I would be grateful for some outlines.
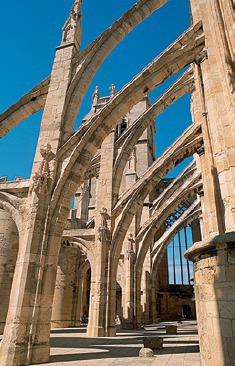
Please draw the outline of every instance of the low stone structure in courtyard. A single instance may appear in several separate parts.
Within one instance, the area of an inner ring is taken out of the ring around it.
[[[177,326],[171,325],[167,325],[166,328],[166,334],[177,334]]]
[[[144,339],[143,340],[144,348],[156,349],[160,350],[163,349],[163,337],[155,336],[146,336],[142,338]]]
[[[139,352],[139,356],[141,357],[148,358],[154,357],[154,352],[149,348],[141,348]]]

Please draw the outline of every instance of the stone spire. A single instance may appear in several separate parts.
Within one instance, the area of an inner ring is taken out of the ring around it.
[[[67,43],[75,43],[76,46],[79,51],[80,48],[82,31],[81,33],[81,23],[82,15],[81,10],[82,0],[75,0],[75,2],[71,9],[69,16],[66,21],[62,29],[63,33],[62,34],[62,44]]]

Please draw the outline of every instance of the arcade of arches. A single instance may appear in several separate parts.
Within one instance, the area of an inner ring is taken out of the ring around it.
[[[109,96],[101,97],[97,86],[94,90],[91,109],[74,133],[73,126],[84,96],[96,72],[112,50],[131,30],[152,13],[165,4],[169,0],[140,0],[84,50],[80,50],[82,31],[82,0],[76,0],[62,30],[61,44],[57,48],[51,75],[36,86],[0,116],[0,136],[3,137],[23,120],[40,109],[44,110],[39,137],[30,179],[17,178],[11,182],[4,178],[0,180],[0,329],[3,334],[0,350],[0,365],[9,366],[43,363],[48,361],[50,352],[50,327],[71,327],[86,322],[88,337],[115,336],[117,326],[127,329],[138,329],[143,324],[185,316],[198,319],[201,365],[231,366],[235,358],[234,342],[235,326],[235,259],[235,130],[233,100],[232,4],[230,0],[190,0],[192,26],[118,92],[112,83]],[[192,123],[158,159],[155,155],[155,118],[186,93],[191,93]],[[154,103],[150,103],[148,94],[172,75],[184,69],[186,70]],[[166,178],[167,173],[189,156],[192,162],[174,179]],[[193,269],[194,287],[190,284]],[[179,272],[181,281],[176,281]]]

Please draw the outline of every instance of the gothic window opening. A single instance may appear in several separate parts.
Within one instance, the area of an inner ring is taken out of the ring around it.
[[[169,244],[167,252],[168,256],[168,264],[169,280],[169,284],[180,285],[191,285],[190,279],[193,275],[193,264],[184,258],[184,254],[187,249],[192,245],[192,238],[191,229],[189,225],[177,233],[171,243]]]
[[[120,137],[127,128],[128,127],[127,123],[127,119],[125,118],[123,118],[122,122],[117,125],[116,128],[116,138]]]

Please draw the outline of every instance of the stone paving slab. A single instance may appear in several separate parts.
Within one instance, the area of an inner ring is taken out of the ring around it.
[[[76,328],[56,329],[51,331],[51,351],[50,362],[46,364],[41,364],[41,366],[132,366],[200,366],[198,339],[196,322],[190,321],[186,321],[178,325],[178,334],[174,335],[166,334],[165,325],[177,323],[173,322],[165,322],[147,326],[142,331],[119,331],[116,337],[110,338],[91,338],[86,336],[84,327]],[[148,335],[156,335],[164,337],[164,348],[161,350],[154,350],[154,358],[139,358],[139,350],[143,347],[142,338]]]

